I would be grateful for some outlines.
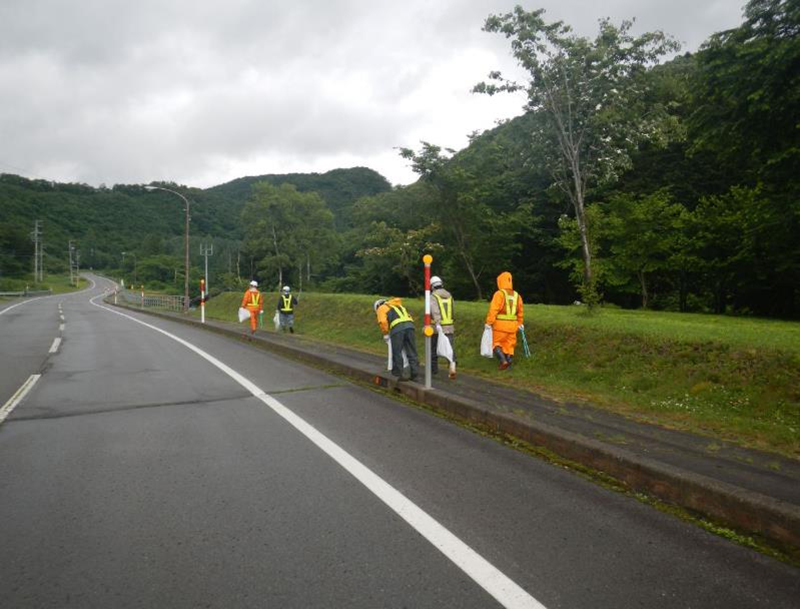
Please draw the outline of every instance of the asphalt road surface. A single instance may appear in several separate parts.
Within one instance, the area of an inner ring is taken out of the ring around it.
[[[83,292],[0,306],[0,508],[0,607],[152,608],[325,607],[581,607],[602,608],[645,607],[798,607],[800,570],[734,544],[558,468],[367,388],[212,333],[104,305],[98,296],[112,284],[96,277],[97,286]]]

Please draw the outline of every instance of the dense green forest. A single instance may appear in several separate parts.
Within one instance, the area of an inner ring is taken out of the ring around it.
[[[175,186],[192,200],[192,265],[200,277],[199,243],[213,243],[211,286],[234,287],[252,276],[271,286],[282,282],[322,290],[405,295],[421,290],[420,256],[424,251],[434,254],[434,269],[460,299],[485,299],[492,291],[497,273],[509,269],[526,301],[559,304],[581,301],[631,307],[800,318],[800,0],[750,0],[739,27],[712,35],[696,53],[679,54],[672,38],[657,31],[633,37],[630,23],[600,22],[596,38],[577,37],[564,23],[548,23],[543,11],[490,15],[484,24],[485,36],[503,35],[530,79],[515,84],[494,71],[484,83],[476,73],[476,95],[525,91],[528,101],[521,116],[472,137],[467,148],[456,152],[428,142],[400,151],[420,177],[415,184],[394,188],[379,174],[367,168],[339,169],[322,174],[267,175],[243,178],[205,190]],[[2,175],[0,183],[0,278],[31,273],[33,246],[29,237],[35,219],[43,223],[47,267],[65,267],[67,240],[77,240],[83,266],[121,271],[155,287],[181,289],[183,217],[181,200],[166,192],[151,193],[136,185],[95,188]]]

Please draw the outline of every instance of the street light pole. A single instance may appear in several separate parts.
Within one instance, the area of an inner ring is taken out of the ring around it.
[[[185,270],[184,293],[184,313],[188,313],[189,307],[189,272],[190,268],[189,249],[189,232],[190,210],[190,202],[184,195],[174,190],[158,186],[143,186],[147,191],[158,190],[162,190],[176,195],[184,201],[185,205]]]

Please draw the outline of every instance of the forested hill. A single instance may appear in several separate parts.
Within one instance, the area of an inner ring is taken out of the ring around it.
[[[31,270],[34,246],[30,236],[36,220],[40,221],[45,252],[45,270],[55,272],[65,269],[70,239],[80,252],[82,267],[118,268],[122,262],[122,252],[130,252],[140,262],[154,256],[182,257],[185,216],[182,201],[174,195],[163,191],[146,191],[142,185],[116,185],[111,188],[30,179],[10,174],[0,174],[0,278],[19,276]],[[330,208],[339,226],[346,226],[351,206],[358,198],[391,190],[389,182],[375,171],[365,168],[333,170],[323,174],[268,175],[242,178],[206,190],[166,183],[162,185],[179,191],[191,200],[192,257],[196,256],[201,241],[216,243],[218,253],[224,251],[226,271],[231,265],[229,252],[235,257],[243,237],[242,210],[255,182],[268,181],[274,184],[292,183],[301,191],[317,191]],[[221,264],[219,257],[213,263]]]
[[[316,192],[323,198],[334,215],[334,220],[337,228],[342,229],[350,224],[352,203],[365,196],[372,196],[391,190],[391,185],[382,175],[364,166],[344,169],[335,169],[321,174],[317,173],[273,174],[243,177],[208,189],[207,191],[237,202],[242,203],[251,195],[253,184],[262,181],[266,181],[276,186],[286,183],[293,184],[299,192]]]

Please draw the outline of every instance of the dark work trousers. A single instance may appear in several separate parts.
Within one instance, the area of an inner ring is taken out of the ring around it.
[[[390,336],[393,360],[392,361],[392,374],[399,378],[402,376],[403,366],[402,352],[405,351],[409,363],[410,371],[410,376],[413,380],[418,377],[418,370],[419,366],[418,361],[415,340],[415,330],[413,324],[409,322],[405,322],[406,327],[399,327],[393,330]]]
[[[432,343],[431,347],[432,355],[431,369],[434,374],[438,372],[438,361],[439,357],[436,355],[437,351],[438,341],[439,337],[439,333],[435,332],[432,337]],[[444,334],[449,340],[453,351],[454,363],[457,359],[455,353],[454,334]]]

